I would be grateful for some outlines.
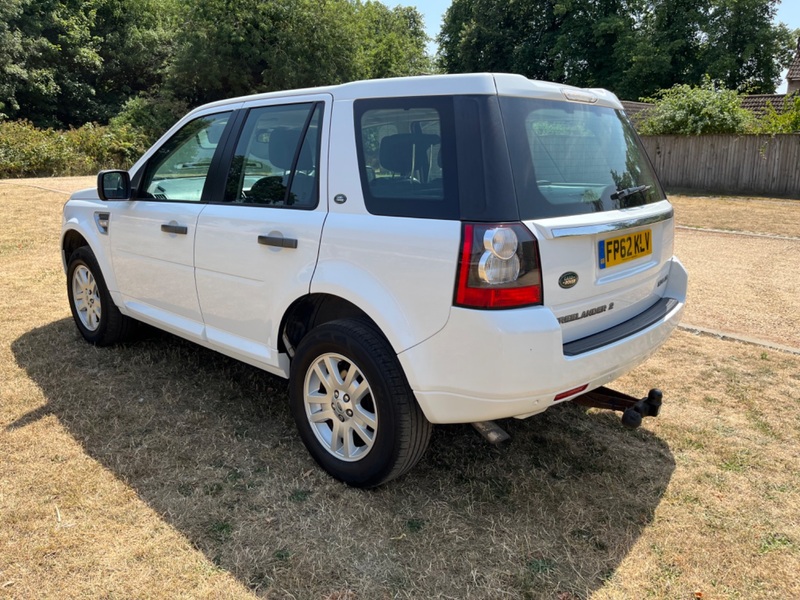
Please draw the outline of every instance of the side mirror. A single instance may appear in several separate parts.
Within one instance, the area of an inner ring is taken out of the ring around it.
[[[97,189],[100,199],[105,201],[110,200],[126,200],[130,199],[131,193],[130,177],[128,172],[123,170],[104,170],[99,173],[97,179]]]

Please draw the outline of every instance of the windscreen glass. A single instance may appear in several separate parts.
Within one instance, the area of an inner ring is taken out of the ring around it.
[[[644,151],[631,125],[622,112],[610,108],[578,103],[520,98],[501,97],[500,102],[511,158],[520,217],[524,219],[545,218],[606,211],[633,207],[660,201],[665,197]]]

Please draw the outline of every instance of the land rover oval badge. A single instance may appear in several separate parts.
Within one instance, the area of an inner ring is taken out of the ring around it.
[[[566,289],[572,288],[577,284],[578,280],[578,275],[574,272],[566,272],[560,276],[558,282],[560,287]]]

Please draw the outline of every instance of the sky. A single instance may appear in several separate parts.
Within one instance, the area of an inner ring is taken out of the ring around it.
[[[428,36],[434,39],[439,32],[441,25],[442,16],[450,5],[452,0],[424,0],[417,2],[400,2],[396,4],[408,6],[414,6],[423,14]],[[800,29],[800,0],[783,0],[779,6],[776,21],[785,23],[792,29]],[[435,42],[429,42],[428,47],[429,54],[434,54],[437,48]],[[786,83],[784,78],[776,93],[786,93]],[[384,0],[387,5],[394,6],[393,2]]]

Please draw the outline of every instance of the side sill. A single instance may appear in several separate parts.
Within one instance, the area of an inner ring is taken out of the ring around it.
[[[668,298],[662,298],[652,306],[635,317],[607,330],[567,343],[563,345],[563,355],[568,356],[575,356],[592,351],[621,340],[647,328],[661,320],[673,310],[679,303],[678,299]]]

